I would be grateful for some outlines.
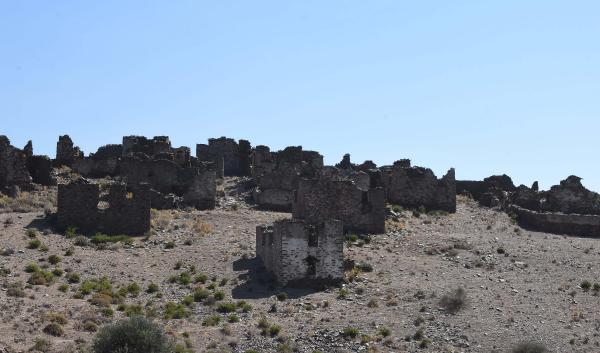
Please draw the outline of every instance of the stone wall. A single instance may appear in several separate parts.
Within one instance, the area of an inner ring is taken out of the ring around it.
[[[27,168],[27,154],[23,151],[11,145],[9,140],[6,136],[0,135],[0,190],[1,190],[9,186],[17,186],[21,188],[30,186],[32,181],[31,177]]]
[[[124,184],[117,184],[111,185],[107,199],[109,207],[105,209],[99,209],[98,205],[100,198],[100,190],[98,184],[92,184],[83,178],[68,184],[59,184],[58,192],[57,225],[62,228],[75,227],[84,232],[99,232],[111,235],[125,234],[130,235],[142,235],[150,229],[150,199],[147,192],[149,185],[139,185],[134,192],[129,192]]]
[[[294,190],[298,188],[298,183],[301,177],[313,178],[318,177],[323,166],[323,157],[317,152],[303,150],[301,146],[294,146],[288,147],[281,151],[275,152],[270,152],[269,148],[265,146],[258,146],[255,150],[253,157],[253,180],[256,185],[253,195],[255,201],[261,208],[271,210],[291,212],[294,195]]]
[[[147,158],[139,155],[133,157],[125,157],[121,159],[120,166],[120,175],[126,179],[128,184],[136,185],[140,183],[149,183],[153,189],[163,194],[172,194],[183,197],[184,204],[201,209],[210,209],[215,207],[216,199],[216,175],[210,163],[197,162],[187,167],[183,167],[174,161],[161,159],[157,160]]]
[[[524,228],[539,231],[557,234],[567,234],[581,236],[600,237],[600,215],[567,214],[551,212],[538,212],[526,209],[515,205],[511,205],[509,211],[514,213],[517,217],[518,223]]]
[[[55,185],[56,181],[52,178],[52,163],[51,159],[47,156],[41,155],[32,155],[28,157],[26,163],[28,171],[34,183],[48,186]]]
[[[456,212],[456,193],[455,172],[452,167],[442,179],[437,179],[434,173],[430,169],[419,167],[411,167],[409,160],[403,160],[394,164],[384,177],[386,187],[387,201],[404,207],[417,208],[422,206],[429,210],[441,210],[449,212]]]
[[[272,273],[278,282],[284,285],[296,282],[313,281],[330,281],[334,282],[342,280],[344,275],[343,241],[344,239],[341,221],[331,220],[316,224],[310,224],[300,220],[291,220],[287,219],[274,222],[273,226],[257,226],[256,241],[257,257],[261,259],[268,272]]]
[[[199,160],[206,161],[211,161],[220,165],[221,161],[223,165],[223,174],[218,173],[218,177],[229,176],[251,176],[251,159],[252,149],[249,141],[240,139],[238,144],[234,139],[223,137],[219,138],[213,138],[208,140],[208,144],[198,144],[196,147],[196,156]]]
[[[74,161],[84,158],[84,154],[78,147],[74,146],[74,144],[69,135],[59,136],[59,139],[57,143],[56,156],[54,163],[54,166],[71,166]]]
[[[550,190],[544,193],[547,202],[543,206],[544,209],[553,212],[585,214],[600,215],[600,194],[591,191],[585,188],[581,183],[581,178],[571,175],[566,179],[561,181],[559,185],[552,186]]]
[[[299,183],[294,199],[292,213],[294,218],[303,219],[309,222],[320,222],[330,219],[341,220],[345,231],[370,233],[380,234],[385,232],[385,194],[383,188],[371,188],[367,190],[361,190],[354,182],[348,180],[306,179],[302,178]]]
[[[511,178],[508,175],[504,174],[502,175],[494,175],[486,178],[482,181],[461,180],[456,182],[456,190],[458,194],[470,194],[474,199],[479,201],[483,194],[493,189],[497,189],[502,191],[511,192],[517,190]]]

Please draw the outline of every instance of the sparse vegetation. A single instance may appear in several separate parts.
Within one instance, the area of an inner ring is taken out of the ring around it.
[[[440,304],[447,312],[454,313],[461,309],[465,305],[466,301],[466,291],[462,288],[457,288],[457,289],[443,296],[440,301]]]
[[[162,328],[156,324],[145,318],[140,316],[134,316],[134,317],[103,327],[97,334],[93,341],[92,348],[93,353],[112,353],[116,352],[131,353],[172,353],[174,348],[173,343],[163,332]]]

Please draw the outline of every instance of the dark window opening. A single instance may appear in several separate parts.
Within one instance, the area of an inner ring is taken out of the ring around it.
[[[316,272],[317,260],[314,256],[308,256],[305,260],[307,263],[307,276],[316,276]]]
[[[363,191],[362,193],[361,204],[362,205],[361,209],[361,213],[364,214],[368,213],[372,211],[372,206],[369,200],[369,195],[367,191]]]
[[[316,227],[312,226],[308,226],[307,225],[306,230],[308,234],[308,246],[311,247],[317,247],[318,245],[318,233]]]

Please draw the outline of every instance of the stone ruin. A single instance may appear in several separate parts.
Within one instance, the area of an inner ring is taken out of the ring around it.
[[[311,179],[302,178],[295,193],[292,214],[294,218],[306,220],[311,223],[323,222],[329,219],[342,220],[344,231],[349,232],[380,234],[385,232],[385,222],[386,214],[384,189],[380,187],[372,188],[360,188],[353,180],[333,180],[325,178]]]
[[[294,198],[294,190],[297,189],[300,178],[313,178],[318,176],[320,171],[323,167],[323,156],[314,151],[304,151],[301,146],[293,147],[288,147],[281,151],[275,152],[271,152],[267,146],[257,146],[253,154],[253,171],[252,176],[256,187],[253,193],[254,200],[257,205],[264,209],[279,211],[291,211]]]
[[[600,237],[600,195],[585,188],[581,183],[581,178],[574,176],[570,176],[547,191],[540,191],[537,182],[533,183],[532,188],[522,185],[515,187],[510,177],[506,175],[499,175],[486,178],[482,181],[457,181],[457,189],[461,193],[470,195],[483,206],[498,208],[514,215],[521,226],[527,229],[557,234],[566,234],[596,237]]]
[[[33,146],[30,140],[22,150],[15,147],[10,144],[10,140],[5,136],[0,136],[0,191],[16,197],[19,189],[31,190],[35,184],[46,185],[44,186],[54,185],[55,181],[52,177],[52,162],[49,157],[40,155],[33,155]]]
[[[84,232],[99,232],[110,235],[141,235],[150,230],[150,208],[149,185],[140,185],[133,191],[128,190],[126,185],[121,183],[111,185],[108,194],[101,199],[100,187],[82,178],[67,184],[59,184],[58,192],[57,225],[62,228],[74,227]],[[100,201],[105,201],[109,207],[99,207]]]
[[[57,143],[56,153],[56,157],[54,163],[54,167],[65,166],[71,167],[74,161],[79,160],[84,158],[84,154],[79,148],[75,146],[69,135],[58,136],[60,137]]]
[[[285,285],[303,284],[305,282],[338,282],[344,277],[344,268],[343,245],[344,239],[342,222],[335,220],[329,220],[314,224],[298,219],[287,219],[277,221],[271,226],[258,226],[256,230],[256,256],[261,259],[266,270],[273,275],[280,284]]]
[[[208,139],[208,144],[196,144],[196,156],[200,161],[214,162],[216,165],[217,177],[222,178],[225,176],[251,176],[251,160],[252,150],[250,142],[246,140],[239,140],[239,143],[230,138],[223,137]]]
[[[23,151],[11,145],[9,139],[5,136],[0,136],[0,189],[9,194],[13,192],[8,192],[8,187],[29,188],[32,182],[32,179],[27,168],[27,154]]]
[[[143,158],[139,156],[125,157],[120,161],[120,174],[129,184],[136,185],[140,183],[149,183],[152,187],[152,208],[166,209],[175,207],[177,203],[199,209],[211,209],[215,207],[216,201],[216,174],[209,164],[198,162],[184,167],[172,160]]]
[[[122,179],[134,190],[139,183],[147,183],[151,185],[150,196],[152,208],[161,209],[169,209],[182,205],[194,207],[200,209],[211,209],[215,207],[216,201],[216,175],[214,163],[201,161],[191,156],[189,147],[172,147],[168,136],[157,136],[151,139],[141,136],[124,136],[121,145],[114,144],[100,147],[97,152],[92,154],[88,157],[75,161],[72,165],[73,170],[85,177],[96,177],[117,176]]]
[[[411,167],[410,159],[396,161],[393,166],[382,168],[383,178],[386,191],[387,202],[399,205],[403,207],[414,208],[424,207],[428,210],[439,210],[452,213],[456,212],[456,189],[455,172],[453,168],[448,171],[446,175],[439,180],[435,175],[431,169],[420,167]]]

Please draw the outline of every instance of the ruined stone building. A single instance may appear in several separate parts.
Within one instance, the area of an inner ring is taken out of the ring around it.
[[[501,175],[493,175],[484,179],[483,181],[461,180],[456,182],[456,189],[458,194],[465,194],[470,196],[484,206],[491,207],[499,206],[505,197],[504,194],[514,192],[516,188],[511,178],[507,174]]]
[[[67,135],[59,136],[57,144],[56,153],[56,157],[54,161],[54,167],[65,166],[71,166],[75,160],[79,160],[84,158],[84,154],[79,148],[75,146],[71,138]]]
[[[211,209],[215,207],[216,199],[216,174],[210,163],[196,162],[185,167],[172,160],[162,159],[149,159],[138,155],[122,158],[120,162],[120,174],[129,184],[134,185],[141,183],[148,183],[157,193],[153,193],[152,202],[153,208],[161,209],[174,207],[174,197],[167,195],[171,194],[182,198],[182,204],[200,209]]]
[[[31,186],[32,179],[27,168],[27,154],[23,151],[11,145],[9,140],[5,135],[0,135],[0,190],[8,194],[7,187],[14,186],[21,188],[27,188]]]
[[[122,144],[104,145],[88,157],[75,161],[72,165],[73,170],[85,177],[95,177],[118,176],[127,183],[130,188],[135,189],[139,183],[147,183],[151,185],[150,194],[152,208],[163,209],[169,209],[182,205],[205,209],[214,208],[216,203],[216,175],[214,163],[200,161],[190,155],[190,149],[184,146],[173,148],[169,136],[157,136],[151,139],[141,136],[124,136]]]
[[[393,166],[383,171],[383,177],[386,190],[387,202],[405,207],[416,208],[423,206],[428,210],[440,210],[450,212],[456,212],[456,191],[455,172],[453,168],[449,170],[447,174],[440,179],[436,178],[435,174],[429,169],[421,167],[412,167],[409,160],[396,161]]]
[[[279,283],[283,285],[301,283],[308,281],[325,282],[336,282],[343,279],[344,271],[343,243],[344,239],[342,223],[336,220],[329,220],[315,224],[311,224],[301,220],[294,220],[287,219],[277,221],[272,225],[258,226],[256,232],[256,255],[262,262],[267,271],[271,273]]]
[[[301,146],[288,147],[281,151],[275,152],[271,152],[267,146],[257,146],[253,155],[253,180],[256,185],[254,192],[254,200],[261,208],[265,209],[281,211],[291,211],[294,195],[294,190],[297,189],[300,178],[314,178],[318,176],[323,166],[323,157],[317,152],[303,150]]]
[[[322,222],[329,219],[336,219],[342,221],[343,227],[346,232],[354,232],[380,234],[385,232],[385,218],[386,214],[384,189],[380,187],[374,188],[361,188],[351,180],[332,180],[324,178],[314,179],[302,178],[295,193],[292,214],[294,218],[303,219],[309,222]]]
[[[218,138],[213,138],[208,140],[208,144],[197,144],[196,149],[196,157],[202,161],[208,161],[216,163],[217,167],[217,177],[221,178],[224,176],[251,176],[251,160],[252,150],[250,142],[246,140],[240,140],[237,143],[234,139],[223,137]]]
[[[148,191],[149,185],[139,185],[134,192],[128,191],[125,184],[114,184],[110,186],[109,192],[105,199],[108,204],[108,208],[99,208],[100,196],[100,189],[98,184],[93,184],[84,179],[79,179],[69,184],[59,184],[58,192],[57,225],[62,228],[75,227],[84,232],[99,232],[111,235],[142,235],[150,229],[150,200]]]

